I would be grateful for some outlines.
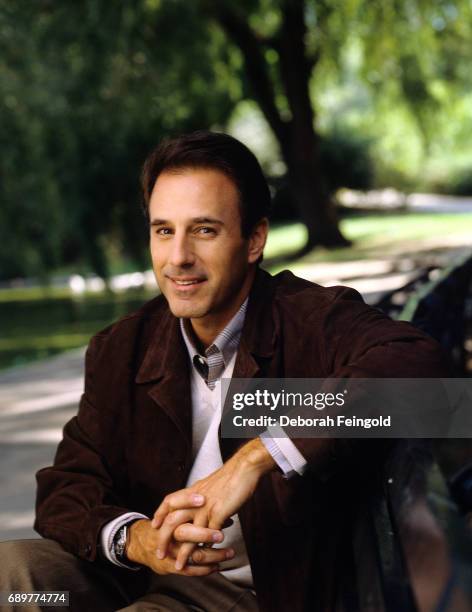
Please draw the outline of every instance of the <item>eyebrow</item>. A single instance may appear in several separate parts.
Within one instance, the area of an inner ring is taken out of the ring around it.
[[[191,223],[197,224],[202,223],[213,224],[223,226],[224,222],[218,219],[210,217],[202,216],[204,217],[196,217],[191,219]],[[151,221],[151,225],[154,226],[166,225],[172,222],[168,220],[156,218]]]

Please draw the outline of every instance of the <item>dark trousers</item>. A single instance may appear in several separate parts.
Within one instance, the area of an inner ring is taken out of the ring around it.
[[[1,610],[32,612],[39,610],[82,612],[109,612],[119,610],[129,612],[153,611],[172,612],[258,612],[256,598],[252,591],[236,585],[217,573],[204,577],[189,577],[172,575],[160,576],[146,569],[135,572],[116,567],[107,562],[88,563],[67,552],[55,541],[44,539],[34,539],[4,542],[0,543],[0,592],[19,591],[25,593],[36,591],[70,591],[70,607],[52,607],[35,605],[19,606],[1,606]]]

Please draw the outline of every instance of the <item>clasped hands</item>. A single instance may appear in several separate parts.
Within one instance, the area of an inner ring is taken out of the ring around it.
[[[130,530],[130,537],[126,552],[129,559],[146,565],[156,572],[162,574],[173,573],[191,576],[203,576],[218,571],[218,563],[233,557],[235,552],[230,548],[211,549],[212,544],[221,543],[224,539],[222,529],[253,493],[261,476],[275,466],[274,462],[270,454],[258,438],[247,443],[219,469],[188,487],[174,492],[166,496],[154,514],[152,521],[140,520],[133,524]],[[198,543],[203,543],[208,546],[195,550]],[[188,560],[194,561],[190,566]]]

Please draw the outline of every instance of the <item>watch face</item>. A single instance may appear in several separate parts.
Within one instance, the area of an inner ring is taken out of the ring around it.
[[[121,527],[117,533],[115,537],[114,546],[114,550],[115,554],[118,559],[122,559],[124,555],[126,545],[127,537],[127,525]]]

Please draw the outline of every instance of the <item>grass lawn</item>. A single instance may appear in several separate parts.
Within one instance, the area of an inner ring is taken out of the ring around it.
[[[296,263],[308,263],[346,261],[379,257],[384,253],[393,253],[416,248],[434,238],[450,237],[463,238],[465,243],[470,242],[472,248],[472,214],[468,213],[459,214],[404,213],[386,214],[358,215],[345,218],[341,221],[341,228],[345,236],[354,242],[352,247],[331,250],[323,249],[314,249]],[[305,227],[299,222],[281,227],[275,227],[271,231],[265,253],[265,259],[286,255],[303,246],[306,235]],[[283,262],[270,270],[274,271],[285,267]]]
[[[133,310],[152,297],[152,293],[136,290],[117,295],[106,293],[74,296],[66,289],[32,289],[0,290],[0,319],[2,323],[2,333],[0,339],[0,368],[17,365],[86,344],[90,336],[116,319]],[[351,248],[334,250],[316,249],[295,263],[339,262],[360,259],[377,258],[387,253],[404,251],[422,247],[432,238],[455,237],[463,239],[465,245],[469,240],[472,247],[472,214],[395,214],[357,215],[342,219],[342,229],[345,235],[355,242]],[[305,235],[305,228],[299,222],[271,229],[265,256],[267,261],[274,257],[282,258],[303,246]],[[291,265],[282,262],[268,268],[272,273]]]

